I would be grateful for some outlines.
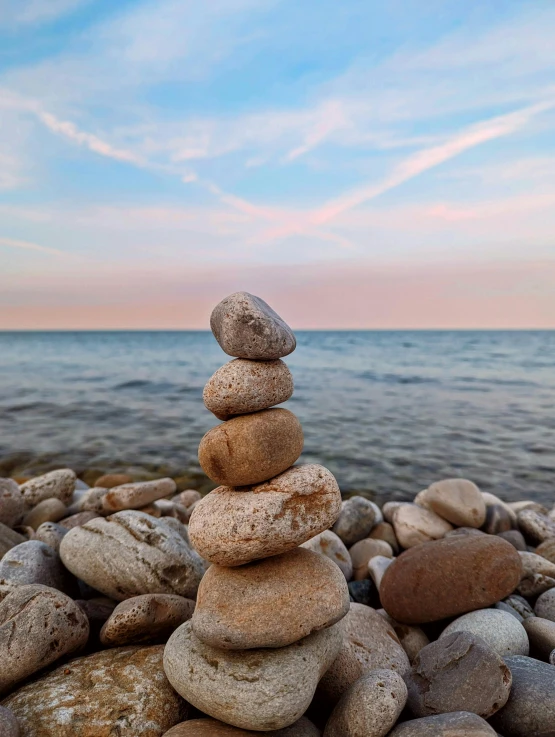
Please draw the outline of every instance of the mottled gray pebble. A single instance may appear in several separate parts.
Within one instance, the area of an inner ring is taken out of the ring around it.
[[[0,705],[0,737],[20,737],[20,731],[18,722],[12,711],[7,708]]]
[[[61,525],[53,522],[45,522],[40,525],[36,531],[33,539],[40,541],[48,545],[58,553],[62,538],[67,534],[68,530]]]
[[[539,596],[536,602],[534,609],[535,615],[555,622],[555,589],[550,589]]]
[[[5,554],[5,553],[17,545],[26,541],[26,537],[25,537],[4,524],[0,523],[0,560]]]
[[[342,502],[341,511],[339,516],[332,529],[334,533],[338,535],[348,548],[358,541],[368,536],[376,522],[376,514],[375,505],[370,501],[360,496],[355,496]]]
[[[58,553],[46,543],[38,540],[30,540],[16,546],[6,553],[0,562],[0,583],[14,583],[19,585],[40,584],[56,589],[70,595],[75,594],[77,590],[75,579],[64,567]]]
[[[504,532],[498,533],[498,536],[504,539],[510,543],[516,550],[521,551],[526,551],[527,549],[526,542],[521,532],[515,529]]]
[[[28,509],[36,505],[43,500],[51,498],[56,498],[60,500],[65,504],[69,502],[75,489],[76,475],[71,469],[59,469],[32,479],[23,484],[20,488],[25,504]]]
[[[551,519],[547,516],[531,509],[526,509],[518,513],[518,520],[519,528],[526,538],[535,544],[539,544],[551,538],[555,538],[555,520]]]
[[[527,655],[529,651],[528,637],[522,625],[515,617],[506,612],[494,609],[484,609],[471,612],[456,619],[444,629],[440,637],[444,637],[451,633],[465,631],[481,637],[493,650],[503,657],[511,655]]]
[[[23,516],[24,510],[24,501],[19,486],[13,479],[7,478],[0,478],[0,523],[9,527],[13,527],[19,524]]]

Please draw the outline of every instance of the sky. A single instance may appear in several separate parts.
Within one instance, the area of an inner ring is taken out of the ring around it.
[[[555,328],[555,3],[551,0],[387,0],[209,0],[0,0],[0,329],[150,329],[207,328],[211,308],[228,293],[242,289],[260,295],[297,328]]]

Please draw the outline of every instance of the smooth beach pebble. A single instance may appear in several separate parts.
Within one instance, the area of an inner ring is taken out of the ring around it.
[[[299,421],[293,413],[288,410],[277,408],[246,415],[240,415],[209,430],[201,440],[198,453],[199,463],[208,477],[219,484],[236,487],[261,483],[281,473],[294,464],[301,454],[304,442],[302,428]]]
[[[351,603],[349,612],[341,622],[345,628],[345,635],[341,649],[337,657],[321,681],[318,687],[319,694],[328,704],[335,704],[353,683],[366,673],[376,669],[392,670],[403,676],[411,670],[408,657],[401,645],[394,630],[374,609],[361,604]]]
[[[26,541],[28,539],[4,524],[0,523],[0,559],[10,550],[14,547]]]
[[[372,502],[360,496],[354,496],[342,503],[341,511],[339,516],[333,527],[333,532],[339,536],[346,546],[351,546],[358,541],[368,536],[377,520],[376,507]]]
[[[114,512],[130,509],[138,509],[157,500],[174,493],[176,489],[176,485],[174,480],[170,478],[163,478],[158,480],[130,483],[115,487],[108,490],[106,494],[102,496],[101,512],[110,514]]]
[[[535,615],[555,622],[555,589],[550,589],[539,596],[536,602],[534,609]]]
[[[510,671],[500,656],[480,638],[468,632],[455,632],[445,636],[423,648],[415,659],[411,672],[404,677],[408,690],[408,707],[417,718],[456,711],[469,711],[487,719],[508,701],[512,681]]]
[[[434,540],[442,538],[453,529],[452,525],[434,512],[413,504],[403,504],[393,512],[392,522],[397,539],[402,547],[406,549]]]
[[[454,712],[407,721],[395,727],[387,737],[496,737],[496,731],[483,719],[475,714],[467,712]],[[510,733],[505,733],[508,737]]]
[[[293,332],[281,317],[262,299],[246,292],[237,292],[223,299],[214,309],[210,318],[211,329],[222,350],[229,355],[245,359],[274,360],[289,355],[296,348],[296,341]]]
[[[290,726],[301,717],[309,706],[320,678],[329,667],[339,652],[343,637],[342,622],[338,623],[286,647],[240,651],[217,649],[203,643],[193,633],[191,623],[187,622],[176,630],[167,643],[164,654],[164,669],[171,684],[188,702],[206,714],[243,729],[266,731]]]
[[[195,607],[195,601],[180,596],[168,594],[145,594],[125,600],[116,606],[105,623],[100,633],[100,641],[104,646],[115,647],[165,639],[180,625],[191,618]]]
[[[379,601],[378,592],[373,582],[369,579],[363,579],[365,580],[354,581],[350,581],[348,585],[351,602],[362,604],[373,608]]]
[[[71,595],[77,592],[75,579],[65,568],[58,553],[47,544],[38,540],[30,540],[16,546],[6,553],[0,562],[0,583],[10,582],[20,585],[41,584]]]
[[[126,510],[104,518],[98,518],[70,530],[61,542],[60,553],[63,562],[72,573],[98,591],[119,601],[147,593],[165,593],[194,598],[204,571],[204,563],[196,552],[190,548],[179,534],[150,516],[135,510]]]
[[[490,723],[503,737],[551,737],[555,732],[555,684],[554,669],[552,665],[524,656],[514,656],[504,659],[512,674],[512,686],[510,696],[505,706],[491,718]]]
[[[540,513],[531,509],[525,509],[517,514],[517,518],[519,527],[525,538],[535,544],[540,544],[547,540],[555,537],[555,521],[546,515]]]
[[[21,522],[24,512],[24,501],[18,484],[10,478],[0,478],[0,522],[8,527],[13,527]]]
[[[105,489],[110,489],[119,486],[131,483],[133,482],[133,478],[127,474],[105,474],[95,480],[94,486]]]
[[[261,733],[240,729],[210,718],[194,719],[177,725],[164,734],[163,737],[260,737]],[[321,733],[306,717],[302,717],[291,726],[282,729],[263,732],[264,737],[321,737]]]
[[[353,580],[360,580],[368,577],[368,564],[371,559],[376,556],[382,556],[388,558],[393,558],[393,551],[389,543],[382,540],[378,540],[367,538],[356,542],[348,551],[352,561],[353,575]]]
[[[203,558],[213,563],[226,566],[235,566],[288,551],[331,526],[338,516],[341,505],[341,495],[335,478],[325,467],[314,464],[307,464],[294,467],[265,483],[243,490],[237,490],[227,487],[220,487],[211,492],[196,504],[189,523],[189,534],[192,545]]]
[[[67,509],[64,503],[60,500],[56,498],[52,498],[43,500],[25,514],[22,521],[23,526],[31,527],[35,530],[45,522],[57,522],[63,518],[67,513]]]
[[[286,364],[282,360],[264,361],[255,361],[243,359],[236,359],[229,362],[216,371],[206,384],[203,393],[205,407],[221,420],[226,420],[231,416],[255,412],[272,407],[286,401],[292,396],[294,388],[293,378]]]
[[[15,588],[0,601],[0,694],[5,693],[13,688],[17,683],[62,657],[85,645],[89,634],[88,620],[77,604],[60,591],[42,585],[23,585]]]
[[[391,501],[384,504],[382,508],[382,514],[385,521],[391,524],[393,520],[393,517],[397,510],[402,506],[409,505],[409,502]]]
[[[172,501],[180,504],[187,508],[203,497],[197,490],[189,489],[180,492],[173,497]]]
[[[325,727],[324,737],[384,737],[396,723],[404,707],[407,697],[407,688],[401,676],[390,670],[378,669],[368,673],[355,682],[347,691],[336,706]]]
[[[541,660],[548,662],[552,651],[555,650],[555,622],[538,617],[532,617],[523,621],[523,626],[527,633],[529,639],[531,654]]]
[[[518,593],[526,597],[538,596],[548,590],[555,587],[555,564],[540,555],[525,551],[526,552],[519,552],[523,566],[523,575],[517,589]]]
[[[0,706],[0,737],[20,737],[20,731],[18,722],[13,712],[5,707]]]
[[[506,612],[494,609],[483,609],[468,613],[456,619],[443,630],[440,639],[456,632],[469,632],[481,638],[497,653],[502,657],[513,655],[529,655],[529,643],[527,634],[521,623],[514,617]]]
[[[513,521],[507,509],[501,505],[494,505],[487,507],[486,520],[482,527],[483,531],[489,534],[497,534],[511,531],[513,526]]]
[[[456,479],[447,479],[434,483],[425,490],[419,493],[415,500],[417,504],[421,504],[455,526],[462,526],[478,528],[482,526],[486,519],[486,505],[479,488],[470,480],[454,478]]]
[[[400,551],[399,545],[392,525],[388,522],[380,522],[372,529],[369,535],[370,539],[384,540],[390,545],[395,555],[397,555]]]
[[[528,601],[518,594],[513,594],[502,601],[509,606],[519,614],[522,620],[535,616],[534,611]]]
[[[396,558],[385,573],[381,583],[380,594],[383,608],[397,621],[409,624],[419,624],[437,621],[489,606],[511,594],[519,583],[522,573],[522,564],[517,551],[507,542],[496,536],[479,534],[455,536],[413,547]]]
[[[368,573],[379,592],[382,580],[385,573],[393,561],[390,557],[379,555],[371,558],[368,564]]]
[[[497,535],[511,544],[516,550],[521,551],[526,551],[527,549],[526,542],[521,532],[517,530],[512,529],[506,532],[501,532],[497,533]]]
[[[76,474],[70,469],[59,469],[32,479],[23,484],[20,488],[27,509],[35,506],[40,502],[46,499],[55,498],[61,500],[64,504],[68,504],[74,492],[76,480]]]
[[[143,648],[133,647],[106,650],[72,660],[12,694],[5,702],[18,718],[24,737],[124,737],[158,737],[187,716],[187,706],[171,687],[162,669],[163,645]]]
[[[353,569],[351,558],[347,549],[343,542],[335,533],[330,530],[324,530],[324,531],[304,542],[301,547],[306,548],[320,554],[324,555],[334,562],[340,569],[348,582],[352,579]]]
[[[82,511],[84,512],[79,512],[68,517],[62,518],[59,522],[60,526],[68,530],[86,523],[101,516],[101,515],[95,512],[89,511]]]
[[[213,565],[208,569],[200,584],[197,596],[197,604],[192,621],[193,632],[202,641],[214,647],[228,649],[274,648],[286,646],[339,621],[349,610],[349,595],[345,577],[335,563],[326,557],[302,548],[297,548],[289,552],[235,568],[230,568]]]
[[[398,622],[390,617],[384,609],[376,610],[393,628],[403,648],[407,654],[411,663],[411,665],[419,652],[431,642],[428,637],[421,628],[413,625],[406,625]]]

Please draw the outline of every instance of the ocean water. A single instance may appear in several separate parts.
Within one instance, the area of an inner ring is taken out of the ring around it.
[[[555,332],[335,331],[331,332],[299,332],[297,350],[286,359],[295,377],[296,393],[286,405],[300,417],[306,435],[302,461],[323,463],[335,474],[344,492],[363,491],[378,499],[411,497],[436,479],[462,475],[509,500],[529,498],[555,503]],[[79,472],[137,469],[191,477],[194,484],[207,488],[195,457],[200,437],[218,421],[202,405],[202,389],[207,379],[227,358],[209,332],[109,332],[11,333],[0,333],[0,475],[24,475],[64,465]]]

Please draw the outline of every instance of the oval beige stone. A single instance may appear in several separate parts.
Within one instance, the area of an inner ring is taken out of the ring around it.
[[[112,647],[164,640],[180,625],[191,618],[195,607],[195,601],[180,596],[168,594],[145,594],[125,600],[116,606],[103,626],[100,633],[100,641],[103,645]]]
[[[349,550],[350,555],[353,567],[353,580],[361,580],[369,577],[368,564],[371,559],[376,556],[383,556],[389,558],[393,558],[393,551],[390,545],[383,540],[367,538],[355,543]]]
[[[132,483],[133,479],[130,475],[123,473],[119,474],[116,473],[112,474],[106,474],[96,479],[94,486],[99,488],[108,489],[127,484]]]
[[[261,483],[281,473],[294,464],[301,454],[304,440],[300,423],[294,414],[287,410],[279,408],[265,410],[252,414],[238,416],[213,428],[203,437],[199,446],[198,456],[201,467],[208,477],[219,484],[236,487]]]
[[[0,694],[10,691],[17,683],[62,657],[85,645],[89,634],[89,624],[86,616],[75,602],[60,591],[41,585],[34,584],[17,586],[0,601]]]
[[[39,526],[46,522],[57,522],[63,518],[67,513],[67,509],[64,503],[60,500],[56,498],[50,498],[42,501],[25,514],[22,524],[37,530]]]
[[[522,577],[522,564],[518,553],[512,545],[499,537],[482,534],[453,536],[411,548],[394,560],[385,573],[381,583],[380,596],[383,607],[392,618],[405,624],[421,624],[459,615],[473,610],[487,607],[503,599],[514,591]]]
[[[170,495],[174,493],[176,489],[176,484],[174,480],[170,478],[163,478],[150,481],[128,483],[109,489],[106,494],[102,496],[101,512],[109,514],[128,509],[138,509],[157,500]]]
[[[486,517],[486,505],[480,489],[470,480],[455,478],[436,482],[426,489],[418,494],[415,500],[416,504],[420,504],[454,525],[479,528],[484,524]]]
[[[79,578],[103,594],[119,601],[146,593],[165,593],[194,598],[204,571],[204,564],[197,553],[189,547],[181,536],[167,525],[137,510],[126,510],[104,518],[96,518],[81,526],[71,529],[63,539],[60,546],[60,555],[66,567]]]
[[[244,359],[236,359],[229,362],[216,371],[206,384],[203,394],[205,407],[221,420],[227,420],[232,416],[255,412],[272,407],[285,401],[291,397],[294,389],[293,378],[286,364],[282,360],[264,361],[255,361]]]
[[[192,621],[193,633],[205,643],[218,648],[229,649],[274,648],[286,646],[339,621],[349,610],[349,594],[345,577],[335,563],[326,557],[302,548],[297,548],[286,553],[238,567],[233,568],[211,565],[201,582],[197,596],[197,604]]]
[[[72,660],[15,692],[5,702],[18,718],[23,734],[27,737],[139,737],[158,737],[171,727],[186,718],[188,707],[170,686],[162,667],[163,645],[149,647],[132,647],[106,650]]]
[[[319,695],[327,704],[335,704],[356,680],[365,674],[376,669],[395,670],[401,677],[410,671],[410,663],[408,657],[401,645],[393,628],[373,608],[357,603],[351,603],[349,612],[342,621],[345,628],[345,635],[341,650],[333,663],[320,682],[318,689]]]
[[[175,631],[166,645],[164,656],[164,669],[171,684],[189,703],[208,715],[240,728],[263,731],[280,729],[291,725],[301,717],[309,706],[320,678],[334,660],[341,646],[343,635],[341,622],[286,647],[241,651],[217,649],[203,643],[193,634],[191,622],[186,622]]]
[[[291,353],[296,347],[295,337],[291,329],[279,315],[263,300],[247,292],[237,292],[223,299],[213,310],[210,320],[211,330],[222,349],[229,355],[247,359],[264,360],[279,359]]]
[[[415,504],[403,504],[396,509],[393,515],[393,525],[398,542],[403,548],[407,549],[423,543],[442,538],[447,533],[453,529],[452,525],[434,512],[420,507]]]
[[[315,464],[308,464],[294,467],[265,483],[243,490],[237,490],[223,486],[212,491],[196,504],[189,523],[189,535],[192,545],[205,560],[224,566],[238,566],[260,558],[264,558],[291,550],[332,525],[340,512],[341,504],[341,493],[334,477],[325,467]]]

